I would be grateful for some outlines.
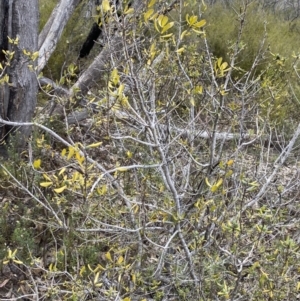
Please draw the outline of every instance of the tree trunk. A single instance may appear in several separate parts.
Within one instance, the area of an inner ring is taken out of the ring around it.
[[[6,120],[22,122],[30,121],[33,116],[36,104],[36,99],[38,87],[36,74],[34,70],[36,64],[22,51],[33,53],[37,51],[38,47],[38,0],[29,0],[25,1],[19,0],[0,0],[0,49],[6,50],[14,53],[9,65],[4,72],[9,76],[9,85],[5,84],[1,85],[0,96],[0,109],[1,117]],[[31,130],[28,126],[17,129],[21,136],[18,140],[17,147],[20,148],[24,146]],[[6,132],[2,129],[0,138],[3,140],[5,134],[7,138],[8,133],[11,129],[6,128]],[[14,39],[17,43],[7,43],[7,35],[10,39]]]
[[[74,10],[81,1],[82,0],[61,0],[56,6],[47,22],[39,36],[38,44],[39,50],[38,72],[42,71],[55,49],[67,22],[72,14]]]

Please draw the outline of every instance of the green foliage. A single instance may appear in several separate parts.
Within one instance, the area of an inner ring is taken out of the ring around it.
[[[261,46],[262,39],[266,36],[265,49],[269,49],[274,53],[290,59],[293,52],[300,47],[300,43],[297,37],[297,33],[291,30],[291,23],[276,15],[267,10],[263,10],[258,1],[253,1],[247,10],[246,15],[246,19],[243,25],[244,27],[240,43],[240,54],[238,58],[238,66],[245,70],[249,69]],[[234,10],[230,7],[225,7],[221,3],[208,7],[202,16],[209,20],[206,30],[209,44],[213,53],[216,57],[222,57],[227,61],[230,57],[239,33],[240,22],[242,17],[242,6],[237,4],[232,6],[236,9]],[[299,21],[295,20],[293,23],[295,28]],[[265,64],[260,67],[265,69]]]
[[[50,16],[52,11],[56,5],[58,1],[52,0],[53,1],[39,0],[40,19],[40,25],[39,23],[40,31],[41,31]]]

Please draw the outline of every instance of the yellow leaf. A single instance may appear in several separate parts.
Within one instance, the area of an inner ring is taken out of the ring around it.
[[[164,33],[172,27],[173,27],[174,23],[175,22],[169,22],[168,24],[164,26],[161,32],[162,35]]]
[[[158,25],[159,23],[160,27],[164,27],[167,23],[168,21],[168,17],[163,15],[160,15],[158,18]]]
[[[228,64],[229,63],[226,62],[222,63],[222,65],[220,67],[221,70],[225,71],[225,70],[228,65]]]
[[[89,263],[88,266],[88,267],[91,272],[95,272],[94,271],[91,267]]]
[[[168,34],[160,37],[163,38],[168,38],[174,35],[172,34],[174,33],[169,33],[171,34]]]
[[[67,151],[66,149],[63,149],[61,153],[61,156],[65,156]]]
[[[222,57],[218,58],[217,63],[217,65],[220,69],[222,61]]]
[[[123,256],[120,256],[118,259],[117,264],[119,264],[120,265],[124,260]]]
[[[156,2],[156,0],[150,0],[149,5],[148,3],[148,8],[152,7]]]
[[[151,20],[156,20],[156,19],[158,15],[158,13],[156,12],[148,19]],[[156,22],[155,21],[155,23],[156,23]]]
[[[72,176],[72,181],[77,181],[79,177],[79,172],[74,172]]]
[[[130,8],[128,9],[123,13],[126,15],[134,12],[134,8]]]
[[[80,270],[80,274],[79,272],[80,276],[83,276],[84,272],[85,274],[86,268],[84,265]]]
[[[148,20],[154,12],[154,10],[153,9],[149,9],[145,14],[144,12],[144,19],[147,23]]]
[[[110,252],[108,252],[105,254],[105,258],[111,262],[112,262],[112,258]]]
[[[39,54],[39,52],[37,51],[35,52],[31,55],[31,60],[34,61],[38,58]]]
[[[12,252],[10,248],[8,250],[7,258],[10,259],[12,258]]]
[[[75,152],[75,150],[73,146],[69,146],[69,152],[67,158],[67,160],[70,160],[73,156]]]
[[[50,182],[42,182],[41,181],[40,186],[44,187],[48,187],[52,185],[54,183]]]
[[[218,188],[218,187],[215,183],[211,188],[211,192],[216,192]]]
[[[196,22],[197,22],[197,16],[191,16],[190,18],[189,14],[186,14],[186,19],[187,23],[191,26]]]
[[[216,184],[217,188],[218,187],[223,183],[223,179],[221,177],[221,180],[220,178]]]
[[[97,193],[100,195],[105,195],[107,192],[107,185],[103,185],[100,189],[100,187],[97,188]]]
[[[190,99],[190,103],[194,108],[195,104],[194,98],[192,98]]]
[[[201,28],[201,27],[205,26],[206,22],[206,20],[202,19],[204,20],[202,20],[198,22],[193,24],[193,27],[197,28]]]
[[[110,5],[109,0],[103,0],[102,3],[102,8],[104,13],[109,11],[111,9]]]
[[[156,53],[156,43],[154,43],[156,42],[152,43],[150,47],[149,52],[152,58],[153,58],[153,57]]]
[[[100,282],[96,284],[95,283],[95,287],[100,287],[104,284]]]
[[[229,170],[225,175],[226,178],[230,177],[233,173],[233,170]]]
[[[43,174],[43,176],[46,180],[50,182],[51,180],[51,179],[47,174]]]
[[[51,263],[48,269],[49,269],[50,272],[54,272],[57,271],[57,268],[55,264]]]
[[[83,155],[82,157],[78,151],[75,153],[75,156],[79,164],[83,164],[82,163],[85,159]]]
[[[34,161],[33,166],[35,169],[39,169],[41,165],[41,159],[38,159]]]
[[[202,3],[203,11],[206,11],[207,7],[207,6],[204,1],[205,0],[202,0]]]
[[[66,167],[65,167],[61,169],[58,175],[60,175],[64,173],[66,169]]]
[[[206,176],[205,181],[206,185],[210,187],[212,187],[212,186],[209,182],[207,177]]]
[[[94,284],[98,284],[97,283],[99,279],[100,272],[97,272],[94,279]]]
[[[121,84],[118,89],[117,93],[120,98],[123,94],[125,86],[124,84]]]
[[[227,166],[232,166],[234,162],[234,160],[233,159],[229,159],[231,160],[227,161],[226,165],[227,163]]]
[[[12,253],[11,257],[12,255],[13,259],[15,257],[18,250],[16,248]]]
[[[194,93],[201,94],[203,94],[203,86],[199,85],[197,85],[196,87],[195,85],[194,92]]]
[[[93,272],[95,273],[101,270],[103,271],[107,270],[99,264],[98,264],[96,268]]]
[[[182,40],[184,37],[188,32],[189,31],[185,30],[181,33],[180,39]]]
[[[114,69],[111,74],[111,82],[115,85],[117,85],[118,84],[120,79],[119,77],[118,70],[116,69]]]
[[[63,186],[59,188],[53,190],[57,193],[60,193],[64,191],[67,187],[66,185]]]
[[[122,299],[122,301],[131,301],[131,298],[129,297],[125,297],[127,298]]]

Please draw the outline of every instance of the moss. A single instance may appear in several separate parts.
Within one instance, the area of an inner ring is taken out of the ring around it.
[[[90,28],[90,26],[93,22],[93,17],[86,18],[82,15],[85,10],[86,1],[83,1],[76,9],[71,18],[70,18],[63,31],[62,36],[59,41],[55,50],[46,66],[43,71],[46,76],[55,80],[59,80],[61,77],[64,71],[68,66],[70,64],[75,62],[77,65],[77,60],[81,44],[84,40]],[[53,9],[57,3],[57,1],[52,1],[48,2],[43,0],[40,0],[40,29],[44,26]]]
[[[48,1],[46,0],[39,0],[40,19],[39,29],[42,30],[48,19],[51,14],[52,11],[58,2],[57,0]]]

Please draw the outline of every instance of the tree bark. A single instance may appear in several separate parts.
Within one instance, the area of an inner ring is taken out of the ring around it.
[[[0,35],[1,33],[0,42],[3,49],[14,53],[9,65],[6,70],[6,73],[9,77],[9,85],[2,85],[0,93],[0,109],[1,117],[6,120],[22,122],[30,121],[33,115],[36,104],[36,99],[38,89],[37,78],[34,70],[35,64],[23,51],[33,53],[37,51],[38,41],[38,16],[39,12],[38,5],[38,0],[29,0],[25,1],[17,0],[0,0],[0,7],[6,7],[6,13],[2,14],[0,9]],[[18,129],[20,136],[16,147],[20,148],[24,146],[30,133],[30,127],[23,127]],[[7,33],[8,37],[19,42],[7,44],[5,33]],[[1,139],[3,139],[5,134],[3,129]],[[12,129],[6,128],[6,133]]]
[[[44,68],[55,49],[58,42],[60,38],[64,28],[67,22],[72,14],[74,10],[81,1],[82,0],[61,0],[56,6],[47,22],[39,36],[38,43],[39,50],[38,71],[39,73]]]
[[[105,45],[98,56],[94,60],[91,64],[81,75],[78,80],[73,86],[70,90],[70,95],[73,95],[74,91],[80,91],[83,96],[87,93],[89,89],[95,86],[99,80],[103,75],[110,68],[109,63],[111,60],[111,55],[117,52],[115,64],[124,59],[123,43],[123,39],[117,31],[111,41]],[[143,1],[137,0],[133,0],[131,6],[134,10],[135,18],[136,21],[141,15],[141,11],[145,4]],[[165,14],[173,9],[178,2],[178,0],[173,0],[170,4],[166,4],[166,5],[160,12],[161,14]],[[128,30],[133,30],[134,25],[130,25],[130,21],[126,20],[122,26]]]

